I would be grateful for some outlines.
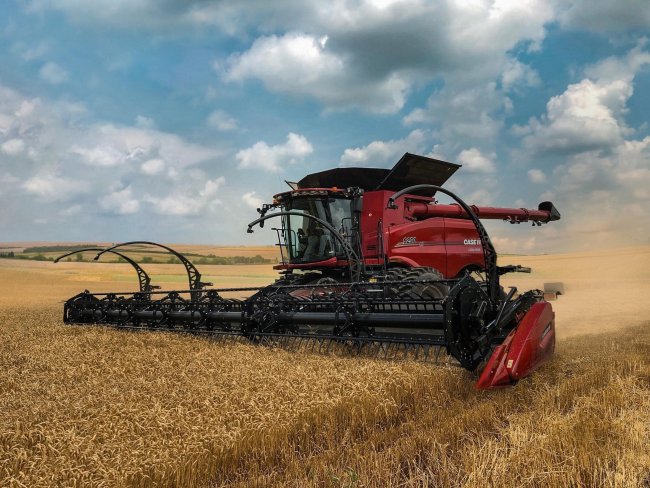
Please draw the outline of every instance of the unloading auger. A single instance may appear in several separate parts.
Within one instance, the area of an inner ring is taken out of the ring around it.
[[[555,341],[554,312],[539,289],[518,294],[514,287],[507,294],[498,282],[502,273],[531,271],[520,266],[497,266],[497,254],[480,219],[502,219],[511,223],[530,222],[536,226],[561,218],[551,202],[542,202],[537,209],[470,206],[442,185],[460,166],[407,153],[392,170],[365,168],[339,168],[309,175],[259,209],[260,217],[248,225],[248,231],[270,219],[279,219],[280,227],[275,228],[282,257],[279,280],[265,287],[215,289],[200,281],[200,273],[185,257],[165,245],[187,268],[190,290],[99,293],[83,292],[66,301],[64,308],[65,323],[104,324],[130,329],[169,330],[206,334],[215,337],[320,351],[340,350],[379,355],[388,358],[439,359],[443,351],[470,372],[482,367],[476,387],[484,389],[511,385],[532,372],[553,355]],[[455,204],[440,204],[434,198],[439,192],[453,198]],[[109,247],[97,255],[131,244],[158,245],[144,240]],[[251,293],[246,299],[224,297],[230,292]]]

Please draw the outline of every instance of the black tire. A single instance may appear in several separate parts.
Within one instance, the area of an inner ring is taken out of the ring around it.
[[[444,283],[417,283],[415,284],[399,284],[389,285],[388,292],[392,295],[396,297],[404,296],[416,300],[441,299],[445,298],[449,292],[449,287]],[[389,281],[415,281],[426,280],[439,281],[444,279],[444,275],[434,268],[428,267],[414,267],[412,268],[392,268],[388,270],[386,280]]]

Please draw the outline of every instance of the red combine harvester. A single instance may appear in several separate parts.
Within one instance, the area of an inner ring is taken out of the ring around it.
[[[106,324],[132,329],[177,330],[325,351],[342,348],[390,357],[407,357],[437,360],[442,349],[468,371],[482,368],[476,387],[483,389],[512,385],[535,370],[553,354],[555,342],[554,313],[539,289],[518,294],[514,287],[506,294],[499,283],[499,276],[508,272],[531,272],[520,266],[498,266],[496,252],[480,219],[499,219],[515,224],[530,222],[535,226],[560,219],[560,215],[551,202],[543,202],[535,209],[470,206],[442,186],[455,172],[459,165],[406,153],[392,170],[368,168],[339,168],[308,175],[297,183],[289,183],[291,190],[275,195],[273,202],[258,209],[260,217],[248,225],[248,231],[274,217],[282,224],[275,229],[282,254],[279,279],[267,287],[214,289],[201,282],[201,274],[187,258],[167,247],[187,267],[190,289],[177,291],[154,291],[147,274],[137,269],[142,289],[136,293],[81,293],[65,302],[64,322]],[[143,240],[107,247],[96,256],[130,245],[160,245]],[[248,299],[224,298],[221,293],[254,291]],[[437,194],[446,194],[457,203],[441,205],[436,199]]]

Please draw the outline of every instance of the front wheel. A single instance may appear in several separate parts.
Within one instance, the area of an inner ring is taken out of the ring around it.
[[[388,291],[392,296],[399,297],[406,297],[417,300],[436,300],[443,299],[449,294],[449,288],[447,284],[443,282],[444,278],[441,272],[431,267],[415,267],[411,268],[393,268],[389,269],[385,280],[398,282],[409,281],[428,281],[428,283],[408,283],[402,284],[396,283],[388,286]]]

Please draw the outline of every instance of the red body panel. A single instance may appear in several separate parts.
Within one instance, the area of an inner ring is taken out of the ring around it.
[[[381,244],[378,238],[378,233],[383,236],[383,249],[390,264],[406,266],[426,266],[436,268],[446,277],[454,277],[468,267],[484,267],[483,251],[475,228],[472,222],[466,219],[428,216],[418,221],[413,215],[411,209],[412,202],[406,205],[404,200],[420,200],[417,205],[426,205],[430,198],[411,195],[399,198],[397,202],[399,208],[395,210],[387,208],[388,200],[394,191],[374,191],[364,193],[361,218],[362,248],[366,264],[381,264]]]
[[[502,344],[496,347],[486,365],[476,385],[477,389],[490,389],[508,386],[529,375],[550,358],[554,352],[555,344],[555,336],[554,313],[550,304],[544,300],[534,304],[524,316],[517,327],[511,332]]]
[[[386,190],[368,191],[363,194],[360,219],[361,251],[364,263],[368,265],[382,265],[385,257],[390,265],[411,267],[422,266],[435,268],[447,278],[452,278],[469,268],[485,268],[483,251],[476,228],[459,205],[445,205],[436,203],[429,197],[414,195],[404,195],[396,200],[397,209],[388,208],[388,202],[394,191]],[[505,208],[472,206],[473,211],[482,219],[503,219],[515,222],[532,220],[549,221],[550,213],[544,210],[530,210],[518,208]],[[275,269],[321,269],[341,267],[344,262],[333,259],[316,263],[280,264]],[[339,194],[341,189],[306,188],[286,193],[301,195]]]

